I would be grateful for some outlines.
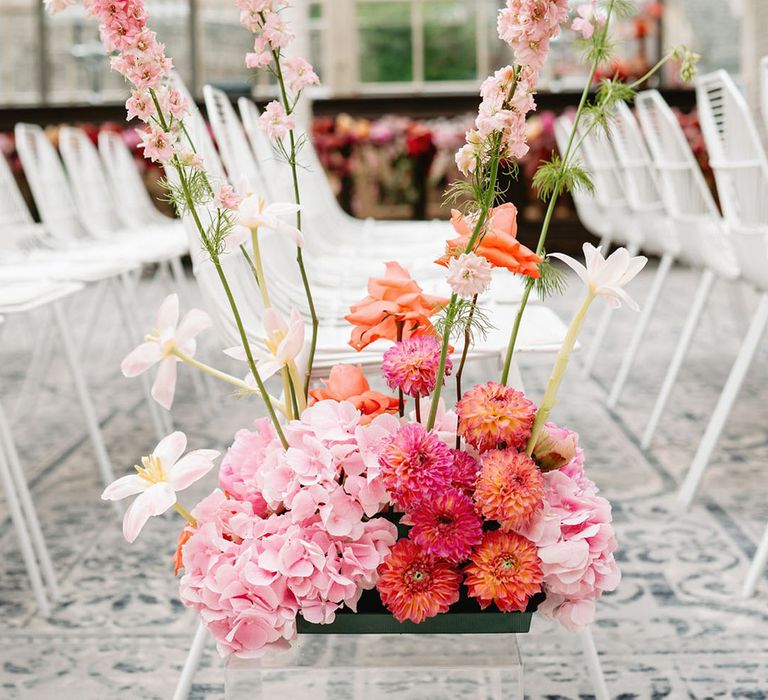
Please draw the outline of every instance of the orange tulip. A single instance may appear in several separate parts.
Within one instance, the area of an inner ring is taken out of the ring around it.
[[[416,281],[412,279],[406,269],[396,262],[387,262],[385,276],[381,278],[369,278],[368,285],[369,296],[350,308],[350,313],[344,318],[354,326],[349,344],[358,351],[380,338],[396,341],[398,336],[398,324],[403,323],[402,339],[420,335],[434,334],[434,330],[429,318],[450,301],[448,299],[425,294]]]
[[[326,400],[347,401],[353,404],[362,414],[361,425],[368,425],[375,417],[384,413],[394,414],[398,412],[399,404],[398,398],[390,396],[371,390],[369,384],[360,367],[351,365],[336,365],[331,370],[329,377],[324,387],[310,390],[310,405],[318,401]]]
[[[485,257],[494,267],[504,267],[512,272],[538,278],[540,274],[538,265],[542,262],[542,258],[516,240],[517,230],[517,209],[513,204],[508,203],[492,209],[484,233],[474,251],[478,255]],[[473,232],[474,224],[458,210],[452,210],[451,224],[459,237],[446,241],[446,254],[435,262],[446,267],[450,258],[465,252]]]

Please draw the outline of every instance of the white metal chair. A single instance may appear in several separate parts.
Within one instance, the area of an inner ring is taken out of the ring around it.
[[[751,597],[755,592],[758,582],[768,563],[768,526],[767,524],[760,541],[744,582],[742,593],[743,597]],[[764,56],[760,63],[760,83],[761,87],[760,96],[761,115],[767,132],[768,130],[768,56]]]
[[[676,116],[657,90],[649,90],[639,94],[636,99],[637,114],[659,178],[661,192],[671,224],[680,243],[681,257],[691,265],[703,270],[697,290],[672,359],[641,441],[642,448],[649,448],[673,388],[714,283],[719,278],[733,281],[739,274],[730,240],[724,229],[724,222]]]
[[[697,103],[704,137],[716,180],[726,226],[731,237],[742,276],[759,290],[759,301],[747,333],[679,493],[679,501],[687,508],[693,499],[768,324],[768,161],[746,101],[728,74],[724,70],[699,77],[696,81]]]
[[[611,139],[623,177],[624,188],[632,215],[643,232],[643,247],[646,252],[660,254],[661,259],[648,294],[642,305],[641,313],[608,396],[607,403],[609,407],[616,407],[633,365],[669,273],[680,251],[680,246],[665,209],[664,203],[660,195],[654,168],[642,135],[634,116],[625,102],[619,102],[609,128]]]

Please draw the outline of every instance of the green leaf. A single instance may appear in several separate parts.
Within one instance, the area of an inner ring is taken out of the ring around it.
[[[534,283],[535,289],[539,298],[543,300],[554,295],[562,295],[567,287],[568,282],[566,274],[561,270],[553,265],[550,258],[547,257],[545,252],[543,261],[539,266],[540,276]]]

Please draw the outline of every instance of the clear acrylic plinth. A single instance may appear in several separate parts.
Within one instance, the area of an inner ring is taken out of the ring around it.
[[[317,635],[300,635],[289,651],[270,651],[261,659],[249,660],[229,659],[226,671],[225,700],[523,700],[523,672],[515,634],[393,635]]]

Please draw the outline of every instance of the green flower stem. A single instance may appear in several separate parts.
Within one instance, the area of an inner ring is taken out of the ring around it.
[[[283,392],[285,399],[285,403],[287,411],[287,416],[288,420],[292,420],[298,413],[298,409],[297,405],[294,412],[295,400],[292,390],[289,372],[287,366],[283,366],[280,371],[283,384]]]
[[[252,228],[251,231],[252,244],[254,256],[252,261],[253,269],[262,298],[263,305],[265,309],[271,308],[271,304],[263,268],[258,237],[258,228]]]
[[[267,409],[268,414],[283,445],[287,450],[288,444],[275,410],[272,400],[260,376],[255,363],[241,317],[227,279],[223,271],[217,254],[212,251],[211,258],[223,287],[232,311],[247,358],[249,366],[257,384],[259,391]],[[178,174],[186,205],[191,214],[203,242],[207,242],[207,234],[197,212],[194,199],[191,193],[184,168],[175,154],[172,163]],[[153,89],[149,89],[153,100],[161,127],[167,131],[168,127],[157,97]],[[211,192],[213,191],[206,175],[206,181]],[[187,133],[187,138],[191,141]]]
[[[439,401],[444,382],[445,370],[452,326],[458,297],[453,292],[446,312],[445,327],[444,327],[439,365],[437,375],[438,380],[431,401],[430,410],[426,427],[428,431],[433,429],[436,419]],[[500,159],[500,136],[497,136],[492,150],[490,164],[490,173],[488,181],[488,191],[484,200],[481,205],[481,209],[474,229],[464,253],[473,251],[478,238],[482,231],[489,213],[494,201],[496,184]]]
[[[197,520],[192,516],[190,512],[186,509],[177,501],[174,505],[175,510],[193,527],[197,527]]]
[[[477,302],[478,295],[474,295],[464,332],[464,344],[460,362],[456,374],[456,388],[457,402],[461,400],[462,392],[462,387],[461,383],[463,371],[465,366],[471,341],[471,326]],[[458,435],[456,440],[459,440]]]
[[[528,441],[526,450],[527,454],[531,455],[543,427],[556,403],[557,394],[566,371],[573,349],[586,317],[587,312],[596,295],[590,290],[585,299],[572,321],[557,357],[541,403],[536,414],[531,435]]]
[[[312,329],[308,359],[303,388],[304,401],[308,398],[314,360],[316,351],[319,327],[319,322],[310,285],[305,266],[301,247],[297,247],[297,262],[299,269],[311,319]],[[279,85],[282,100],[286,114],[291,114],[294,110],[299,97],[291,104],[288,97],[281,62],[281,51],[272,49],[272,53],[276,67],[274,73]],[[288,161],[291,168],[295,203],[300,206],[301,200],[297,166],[297,150],[294,130],[290,129],[289,134],[290,153]],[[296,214],[296,226],[300,231],[302,228],[302,217],[300,209]]]
[[[596,57],[592,64],[589,76],[582,92],[574,121],[565,152],[562,156],[560,176],[566,172],[573,150],[575,136],[586,106],[593,81],[600,64],[600,58]],[[526,281],[525,290],[514,321],[506,353],[501,379],[501,383],[506,385],[508,380],[516,343],[523,315],[527,306],[531,291],[535,283],[532,277]],[[561,192],[559,187],[552,192],[536,248],[536,255],[542,255],[556,204]],[[615,0],[611,0],[607,10],[606,19],[602,29],[602,36],[604,40],[607,35]]]
[[[243,381],[233,376],[201,362],[183,353],[174,347],[172,354],[196,369],[236,387],[242,391],[251,394],[255,394],[259,393]],[[274,397],[269,394],[269,398],[281,413],[286,414],[285,407]]]

